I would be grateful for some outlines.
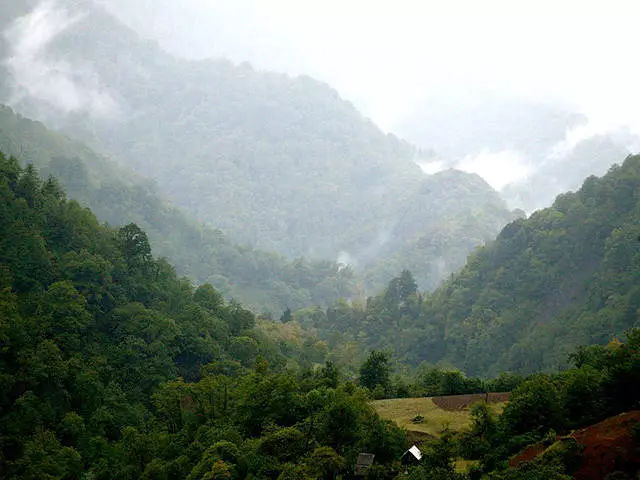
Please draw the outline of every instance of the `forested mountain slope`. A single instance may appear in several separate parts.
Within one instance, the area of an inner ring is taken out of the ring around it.
[[[315,369],[285,338],[277,343],[254,326],[256,316],[236,303],[227,304],[209,284],[194,288],[187,279],[180,279],[167,261],[154,259],[145,233],[135,223],[116,229],[100,225],[91,212],[66,196],[53,176],[43,182],[32,165],[21,169],[17,160],[0,155],[0,437],[0,477],[12,480],[35,479],[126,479],[313,480],[354,475],[359,454],[366,451],[376,457],[368,477],[388,479],[442,478],[464,480],[486,474],[505,480],[570,480],[569,475],[586,467],[609,473],[612,468],[636,476],[637,425],[627,421],[625,436],[610,449],[603,441],[606,462],[590,453],[600,445],[590,440],[583,456],[584,430],[551,445],[560,434],[639,406],[640,330],[630,331],[625,341],[578,349],[570,358],[577,368],[553,375],[537,375],[517,380],[508,404],[498,417],[483,402],[472,407],[470,428],[456,433],[445,427],[440,438],[423,443],[421,462],[411,467],[401,464],[400,458],[409,445],[405,431],[379,417],[369,403],[370,396],[390,381],[389,357],[378,351],[360,367],[359,385],[346,379],[330,361]],[[386,293],[387,301],[406,311],[419,300],[409,275],[403,274]],[[507,459],[523,447],[539,440],[546,449],[539,459],[507,468]],[[455,458],[474,460],[473,474],[456,473]],[[465,378],[450,371],[439,379],[453,387]],[[425,372],[419,386],[431,384],[432,372]],[[497,378],[494,387],[509,380],[508,375]],[[477,389],[490,385],[474,378]],[[638,411],[619,418],[637,418]]]
[[[438,332],[439,341],[445,346],[443,356],[473,372],[510,369],[528,372],[561,366],[566,355],[580,344],[605,343],[637,324],[640,301],[640,156],[629,156],[621,166],[614,166],[603,178],[589,177],[578,192],[559,195],[552,207],[534,213],[529,219],[516,221],[505,227],[493,244],[479,250],[460,273],[426,300],[421,316],[425,326]]]
[[[406,446],[403,431],[376,416],[363,391],[344,381],[332,364],[300,378],[283,367],[294,360],[285,340],[277,344],[254,327],[255,315],[235,303],[227,304],[209,284],[194,288],[188,280],[179,278],[167,261],[154,259],[145,233],[134,223],[118,229],[101,226],[91,212],[66,197],[54,177],[42,182],[32,165],[22,170],[16,160],[0,155],[0,433],[0,477],[4,479],[191,479],[271,479],[288,470],[292,479],[317,478],[342,469],[352,470],[359,451],[375,452],[377,464],[387,464],[399,457]]]
[[[298,312],[295,316],[305,325],[316,328],[329,340],[352,339],[369,348],[392,348],[398,357],[414,365],[423,362],[448,362],[472,375],[496,374],[501,371],[531,372],[563,368],[567,357],[579,345],[604,344],[621,335],[628,329],[639,325],[640,291],[640,156],[629,156],[621,166],[614,166],[603,178],[589,177],[578,192],[560,195],[551,207],[534,213],[530,218],[516,220],[505,227],[494,242],[477,250],[462,270],[434,292],[422,297],[411,273],[406,271],[392,281],[384,292],[367,300],[366,305],[339,303],[326,311],[309,309]]]
[[[578,192],[559,196],[552,207],[537,212],[528,219],[516,221],[504,228],[494,243],[478,251],[458,275],[425,300],[420,318],[426,328],[437,334],[421,346],[426,358],[431,357],[435,345],[439,343],[445,348],[437,354],[473,372],[491,372],[501,369],[530,371],[562,365],[562,359],[578,344],[605,343],[637,323],[640,304],[640,241],[640,157],[627,157],[622,166],[613,167],[603,178],[589,177]]]
[[[228,298],[235,298],[259,311],[270,311],[279,315],[287,306],[298,308],[312,304],[327,304],[340,298],[350,296],[353,290],[353,272],[328,261],[288,260],[281,256],[235,245],[221,232],[197,224],[181,211],[169,205],[152,184],[84,146],[21,116],[13,113],[9,108],[0,106],[0,149],[17,156],[25,163],[33,163],[45,173],[58,177],[71,197],[90,207],[101,221],[118,227],[135,221],[147,232],[155,252],[170,259],[176,266],[179,273],[198,283],[210,282]]]
[[[256,71],[246,64],[236,65],[224,60],[190,62],[172,57],[153,44],[140,40],[136,34],[90,2],[68,0],[43,4],[33,13],[26,5],[19,13],[28,15],[8,23],[4,36],[7,74],[1,91],[14,110],[61,130],[155,181],[162,192],[202,221],[228,234],[232,240],[294,257],[301,256],[334,260],[344,251],[357,268],[372,266],[376,289],[381,287],[401,268],[411,267],[431,287],[462,263],[472,247],[495,235],[512,217],[504,204],[496,209],[495,191],[471,177],[458,176],[461,192],[473,187],[471,195],[460,195],[457,202],[467,212],[485,209],[481,222],[470,222],[460,235],[452,236],[444,268],[434,269],[433,264],[443,264],[427,250],[420,251],[418,237],[431,244],[439,238],[426,232],[447,231],[456,211],[433,216],[427,213],[447,203],[441,194],[421,194],[424,175],[413,161],[422,154],[409,144],[384,133],[327,85],[305,76],[293,78],[280,74]],[[414,208],[411,220],[426,233],[409,237],[391,232],[407,208]],[[52,34],[42,41],[29,37],[29,26],[35,17]],[[70,95],[52,95],[55,85],[63,85]]]
[[[478,246],[493,241],[505,222],[524,216],[522,211],[505,212],[505,204],[498,194],[480,176],[451,169],[427,176],[422,181],[419,188],[398,208],[391,227],[383,235],[379,248],[371,251],[369,262],[365,253],[363,259],[366,265],[364,273],[370,292],[380,291],[395,275],[406,269],[411,269],[421,290],[430,291],[438,287],[443,279],[463,267],[469,254]]]
[[[584,179],[591,175],[601,176],[605,174],[612,164],[611,159],[623,158],[636,150],[631,146],[638,145],[639,139],[625,132],[609,135],[601,134],[584,139],[563,154],[556,154],[556,158],[549,158],[535,166],[535,172],[524,179],[508,185],[501,192],[501,196],[511,204],[520,206],[530,212],[550,205],[555,197],[559,194],[570,190],[574,191],[578,189]]]

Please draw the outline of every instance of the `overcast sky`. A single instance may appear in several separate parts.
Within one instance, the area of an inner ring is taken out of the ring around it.
[[[145,35],[155,37],[168,49],[183,56],[200,57],[225,56],[235,61],[247,60],[259,68],[298,74],[305,73],[328,82],[385,129],[390,130],[411,112],[414,105],[443,96],[470,102],[484,91],[499,91],[503,94],[522,96],[531,100],[560,101],[573,106],[598,124],[631,124],[640,131],[639,105],[640,65],[637,52],[639,11],[632,1],[511,1],[336,0],[97,0],[120,14],[125,21]]]
[[[188,58],[225,57],[238,63],[249,60],[258,69],[309,75],[326,82],[385,130],[407,138],[423,148],[433,148],[442,157],[430,169],[452,166],[483,175],[497,190],[513,182],[523,181],[546,162],[559,158],[582,140],[597,133],[609,133],[624,126],[640,136],[640,63],[637,55],[639,10],[632,1],[516,0],[269,0],[92,0],[108,8],[141,35],[158,41],[166,50]],[[25,34],[11,33],[16,69],[40,57],[23,53],[33,36],[42,44],[42,29],[21,28],[36,18],[59,26],[55,33],[65,26],[65,12],[57,7],[76,0],[42,0],[38,11],[13,26]],[[30,72],[50,83],[51,78],[60,80],[52,91],[79,91],[58,64],[41,69]],[[102,97],[85,93],[77,97],[93,109],[109,107]],[[628,152],[640,149],[640,137],[623,136]],[[75,73],[78,66],[68,66]]]

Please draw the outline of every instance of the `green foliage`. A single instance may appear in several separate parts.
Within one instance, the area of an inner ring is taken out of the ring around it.
[[[391,462],[406,445],[401,430],[378,419],[364,393],[345,381],[334,363],[299,376],[283,367],[307,361],[306,357],[323,360],[327,349],[313,347],[323,343],[309,337],[309,349],[285,358],[276,342],[255,328],[255,315],[236,302],[226,303],[210,284],[195,288],[188,280],[179,277],[166,261],[154,259],[146,234],[135,223],[119,229],[99,225],[91,213],[66,198],[53,182],[41,182],[32,169],[22,169],[15,160],[0,155],[0,280],[0,473],[6,479],[171,479],[255,479],[325,477],[345,468],[360,448],[374,449],[381,462]]]
[[[543,376],[535,376],[517,387],[513,392],[501,418],[506,424],[510,432],[515,435],[538,430],[544,432],[550,429],[558,429],[562,427],[563,419],[561,397],[555,385]]]
[[[609,421],[615,421],[617,415],[634,408],[638,401],[636,383],[638,379],[640,348],[638,328],[627,332],[626,342],[612,341],[605,347],[579,349],[577,354],[570,356],[581,366],[553,375],[537,374],[525,380],[513,392],[501,415],[496,420],[482,404],[474,405],[472,414],[474,418],[470,429],[459,434],[457,438],[458,452],[463,457],[480,461],[472,478],[479,478],[483,472],[493,479],[566,478],[584,464],[582,456],[585,446],[578,443],[579,436],[573,437],[571,430],[587,426],[613,416]],[[537,443],[533,451],[540,449],[541,453],[531,462],[520,463],[516,460],[517,467],[507,468],[507,460],[526,446]],[[598,467],[603,472],[611,472],[613,467],[622,468],[624,474],[635,474],[633,467],[604,462]],[[594,435],[589,442],[590,448],[598,449],[599,435]],[[595,460],[590,456],[589,463]]]
[[[380,351],[373,351],[362,365],[360,369],[359,382],[362,385],[372,390],[376,389],[378,386],[384,390],[388,389],[390,382],[390,378],[391,368],[389,364],[390,360],[388,353]]]
[[[461,433],[458,438],[458,447],[460,455],[465,458],[476,460],[481,458],[489,453],[499,433],[499,426],[494,414],[485,402],[477,402],[471,406],[471,417],[472,421],[471,428],[467,431]]]
[[[46,129],[43,125],[18,116],[6,107],[0,105],[0,148],[20,158],[20,162],[37,165],[46,174],[55,175],[72,197],[89,206],[99,219],[112,225],[138,225],[140,232],[124,231],[122,241],[144,234],[148,239],[141,238],[141,243],[131,242],[127,245],[129,260],[143,264],[150,251],[144,244],[151,244],[156,254],[169,258],[176,266],[178,272],[201,284],[213,284],[217,290],[228,298],[235,298],[256,309],[265,309],[275,312],[282,311],[287,304],[297,308],[313,304],[328,304],[342,297],[349,297],[353,290],[353,271],[328,261],[312,261],[301,258],[291,262],[279,255],[264,252],[236,244],[219,231],[206,227],[169,203],[166,197],[152,184],[84,146],[52,131]],[[28,202],[41,201],[35,189],[39,181],[32,166],[28,168],[17,187]],[[40,258],[33,249],[29,261],[22,266],[21,275],[38,277],[45,274],[42,267],[48,260],[42,251]],[[57,243],[62,244],[69,238],[70,231],[63,230],[58,218],[50,217],[48,226],[57,237]],[[42,181],[42,189],[54,196],[63,194],[56,178]],[[13,171],[14,177],[21,166],[11,157],[2,161],[15,163],[4,167]],[[247,242],[244,237],[239,243],[246,246]],[[73,252],[84,256],[90,252]]]
[[[343,468],[345,464],[344,458],[337,454],[333,448],[325,446],[316,448],[309,456],[307,469],[311,477],[315,478],[319,477],[328,479],[335,478],[335,474]]]
[[[291,321],[292,319],[292,313],[289,307],[287,306],[280,318],[280,321],[283,323],[287,323]]]
[[[304,453],[307,448],[307,440],[302,432],[296,428],[290,427],[279,428],[274,427],[262,436],[260,449],[265,453],[276,458],[280,461],[285,462],[295,461],[298,457]]]
[[[492,480],[571,480],[572,477],[564,473],[564,469],[562,465],[551,463],[546,463],[541,460],[537,460],[530,462],[525,462],[516,468],[510,469],[503,473],[498,473],[488,476]]]
[[[418,467],[414,467],[410,469],[408,476],[403,476],[398,478],[421,479],[426,478],[440,480],[465,480],[465,475],[455,472],[455,453],[456,445],[452,432],[445,429],[440,439],[431,441],[423,446],[423,454]]]
[[[410,273],[405,272],[390,281],[385,292],[367,299],[366,304],[340,302],[327,309],[324,316],[299,315],[301,324],[321,329],[323,338],[357,342],[368,350],[391,349],[400,361],[416,366],[424,362],[455,366],[469,375],[488,377],[507,371],[527,374],[566,368],[568,353],[575,365],[599,368],[607,362],[602,350],[591,345],[604,345],[637,325],[640,308],[640,226],[640,156],[629,156],[621,166],[615,166],[602,178],[589,177],[578,192],[558,196],[552,207],[537,211],[527,219],[519,219],[507,225],[493,242],[475,251],[469,258],[466,266],[430,295],[414,294]],[[457,373],[448,373],[446,393],[460,393],[474,390]],[[510,390],[521,380],[508,375],[485,388]],[[597,410],[596,405],[577,407],[570,407]],[[597,389],[595,378],[586,382]],[[476,385],[478,392],[486,387]]]
[[[582,460],[581,455],[584,449],[582,446],[577,443],[575,439],[568,437],[570,438],[562,438],[546,450],[542,458],[546,463],[556,463],[564,466],[566,473],[571,474],[580,465]]]
[[[39,431],[25,443],[23,455],[16,463],[15,468],[18,477],[27,480],[43,479],[48,480],[68,480],[80,478],[82,467],[81,456],[75,449],[63,446],[52,431]]]
[[[255,316],[236,302],[226,303],[210,284],[195,288],[186,279],[181,279],[166,261],[154,259],[143,231],[133,224],[119,230],[99,225],[90,212],[67,200],[60,190],[35,178],[33,169],[22,169],[16,161],[0,155],[0,335],[0,471],[5,479],[38,478],[223,479],[330,478],[339,472],[350,472],[359,452],[374,453],[378,478],[388,478],[408,443],[404,431],[379,418],[369,404],[370,392],[347,381],[333,362],[314,369],[285,370],[284,365],[324,357],[321,343],[312,338],[305,342],[299,356],[285,357],[280,345],[255,328]],[[391,355],[374,350],[361,367],[360,383],[374,389],[435,389],[451,393],[517,385],[502,415],[497,420],[485,404],[473,405],[471,429],[457,437],[445,430],[440,439],[424,446],[422,463],[410,472],[408,478],[464,479],[453,467],[458,455],[480,459],[480,469],[495,479],[564,478],[578,463],[580,448],[569,440],[554,444],[556,433],[635,407],[640,401],[640,330],[630,330],[624,343],[612,340],[607,346],[579,349],[571,358],[578,367],[552,376],[539,374],[525,379],[508,373],[486,383],[450,368],[425,365],[416,370],[413,383],[405,382],[404,371],[391,381]],[[407,316],[423,308],[406,272],[395,284],[396,290],[370,300],[371,308]],[[550,447],[540,460],[508,470],[504,461],[522,446],[542,438]],[[352,316],[358,305],[338,304],[332,315]],[[33,257],[37,268],[28,268]]]

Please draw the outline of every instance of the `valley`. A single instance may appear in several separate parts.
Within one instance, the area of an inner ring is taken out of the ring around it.
[[[235,2],[80,0],[0,1],[0,479],[27,480],[630,480],[640,475],[640,125],[628,110],[634,103],[635,72],[607,69],[599,50],[581,46],[575,69],[588,57],[590,72],[562,99],[564,57],[541,72],[554,72],[553,95],[543,88],[547,78],[526,73],[521,57],[535,64],[554,34],[552,27],[534,49],[507,55],[507,46],[525,42],[516,28],[490,48],[481,47],[504,27],[477,35],[459,12],[442,20],[437,56],[425,38],[437,31],[430,5],[412,5],[402,32],[393,26],[406,5],[332,5]],[[228,41],[230,57],[197,57],[209,42],[211,51],[224,51]],[[335,66],[343,49],[362,52]],[[561,38],[581,25],[574,16]],[[620,41],[607,61],[627,51]],[[172,30],[188,19],[192,32]],[[378,74],[361,79],[374,63]],[[192,44],[176,45],[176,38],[191,38]],[[205,25],[206,43],[195,41]],[[609,88],[595,89],[591,76]],[[488,77],[502,72],[493,88]],[[587,90],[590,102],[575,100]]]

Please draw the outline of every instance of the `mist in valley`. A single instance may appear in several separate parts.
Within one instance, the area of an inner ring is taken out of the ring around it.
[[[633,61],[631,16],[625,15],[627,4],[617,1],[605,9],[592,4],[579,8],[572,1],[558,7],[547,1],[526,12],[502,2],[491,2],[481,10],[471,2],[454,2],[446,6],[428,2],[323,2],[299,4],[283,0],[266,3],[247,0],[233,2],[189,0],[185,2],[94,0],[146,39],[153,40],[175,56],[193,59],[226,58],[237,64],[248,62],[259,70],[308,75],[328,83],[385,131],[392,132],[427,152],[418,158],[427,173],[451,167],[479,174],[501,193],[512,208],[522,208],[529,212],[549,205],[557,194],[577,187],[588,174],[602,175],[613,162],[638,148],[639,123],[634,88],[640,72]],[[88,64],[68,64],[63,56],[46,62],[45,46],[77,20],[83,1],[42,1],[31,14],[6,27],[5,35],[11,46],[5,64],[15,81],[14,91],[4,101],[14,104],[24,90],[68,110],[86,109],[93,116],[113,115],[127,106],[119,104]],[[586,141],[600,151],[583,166],[574,154]],[[126,47],[118,55],[126,57]]]
[[[320,478],[562,480],[639,477],[640,334],[640,66],[636,60],[637,13],[633,2],[582,2],[291,0],[0,0],[0,477],[9,479],[316,480]]]

